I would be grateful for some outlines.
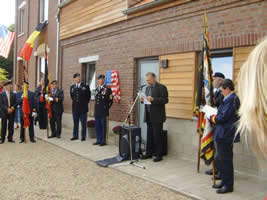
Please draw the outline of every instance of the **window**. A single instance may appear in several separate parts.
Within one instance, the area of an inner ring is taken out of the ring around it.
[[[91,98],[94,99],[95,95],[95,91],[96,87],[95,84],[96,78],[95,63],[83,63],[83,70],[82,68],[83,73],[82,78],[83,82],[87,84],[88,85],[89,85],[91,92]]]
[[[49,4],[49,0],[40,0],[40,22],[44,22],[44,21],[48,20],[48,12]]]
[[[25,9],[24,10],[26,3],[24,0],[23,3],[22,1],[18,8],[19,10],[19,12],[18,17],[19,17],[18,22],[18,32],[19,34],[23,34],[24,32],[24,25]]]
[[[220,72],[224,74],[226,76],[224,77],[232,80],[233,78],[233,62],[232,49],[224,49],[222,50],[217,50],[211,51],[212,62],[213,72]]]
[[[45,58],[43,57],[38,57],[38,62],[37,77],[37,86],[38,86],[41,80],[41,78],[45,77],[44,76],[45,70]]]

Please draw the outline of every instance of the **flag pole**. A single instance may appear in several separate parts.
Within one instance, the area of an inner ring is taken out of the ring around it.
[[[197,171],[199,174],[200,168],[200,162],[201,146],[201,136],[202,138],[201,130],[202,132],[201,128],[203,127],[201,127],[203,119],[203,114],[204,113],[200,112],[198,118],[199,127],[198,130],[199,135],[198,150],[197,167]]]
[[[26,73],[28,73],[27,70],[26,66],[25,63],[26,65],[25,60],[25,52],[24,55],[23,61],[24,71],[24,75],[23,90],[23,97],[24,99],[25,85],[26,80],[27,76],[26,78]],[[24,127],[24,123],[23,123],[23,124],[24,133],[23,131],[24,136],[24,143],[27,143],[26,134],[26,128]],[[23,122],[24,122],[25,122],[24,119],[25,121],[24,116],[24,112],[23,114]]]
[[[46,120],[47,124],[46,123],[47,127],[46,125],[47,129],[47,137],[48,139],[50,134],[49,132],[49,128],[50,130],[49,125],[50,120],[49,117],[49,112],[47,108],[47,107],[46,105],[47,113],[47,122]],[[48,93],[48,86],[49,82],[46,86],[46,81],[50,81],[48,79],[48,70],[45,69],[45,76],[47,76],[47,80],[45,80],[45,84],[46,88],[45,89],[46,93]],[[47,56],[48,58],[47,53],[47,46],[45,43],[45,54],[46,66],[44,66],[48,68],[47,63]],[[45,103],[49,103],[49,100],[45,100],[48,101]],[[48,94],[47,94],[48,96],[50,95]]]

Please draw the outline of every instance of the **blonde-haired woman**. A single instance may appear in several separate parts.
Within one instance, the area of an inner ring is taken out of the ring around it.
[[[267,38],[266,38],[259,44],[258,44],[250,54],[247,60],[241,68],[238,80],[238,94],[240,98],[241,106],[239,111],[240,117],[240,121],[238,129],[241,133],[245,133],[258,157],[261,160],[267,159]]]

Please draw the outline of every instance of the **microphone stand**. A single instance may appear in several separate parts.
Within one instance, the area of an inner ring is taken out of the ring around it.
[[[128,137],[129,135],[130,151],[130,160],[129,162],[115,165],[117,167],[121,166],[130,165],[144,169],[146,169],[145,166],[140,165],[135,162],[138,162],[138,160],[133,160],[132,149],[132,137],[131,128],[131,124],[130,120],[131,114],[136,103],[138,99],[140,94],[138,93],[140,92],[138,92],[134,102],[131,107],[125,120],[123,124],[124,126],[127,122],[128,124],[129,132]],[[142,87],[141,88],[142,90]]]

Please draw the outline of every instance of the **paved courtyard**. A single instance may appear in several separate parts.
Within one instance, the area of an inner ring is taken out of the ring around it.
[[[111,168],[102,168],[98,166],[93,162],[89,160],[41,140],[37,140],[36,144],[30,143],[24,144],[20,144],[17,138],[15,144],[7,143],[0,145],[0,150],[1,154],[0,159],[0,180],[1,184],[0,189],[0,200],[92,200],[110,200],[134,200],[138,199],[155,200],[188,200],[189,198],[183,196],[171,190],[154,183],[135,177]]]

